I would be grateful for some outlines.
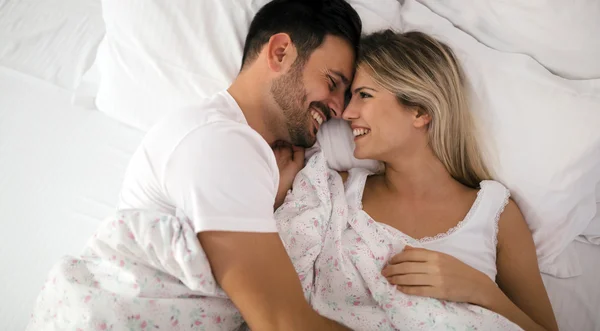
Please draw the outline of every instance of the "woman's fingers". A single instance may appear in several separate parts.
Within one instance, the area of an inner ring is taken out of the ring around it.
[[[279,146],[273,148],[274,156],[275,156],[280,173],[281,174],[283,170],[285,170],[289,167],[290,163],[294,163],[292,148],[289,146],[285,146],[280,144]]]
[[[407,246],[401,253],[397,254],[390,259],[389,264],[396,264],[404,262],[424,262],[428,261],[432,259],[436,256],[437,252],[432,251],[425,249],[419,248],[415,248]]]
[[[283,159],[287,160],[292,158],[292,150],[290,147],[286,146],[279,145],[275,147],[274,146],[273,151],[277,160],[282,159]]]
[[[401,263],[395,264],[390,264],[385,267],[382,271],[383,276],[387,277],[395,275],[410,274],[419,274],[432,273],[433,269],[429,264],[422,262],[405,262]]]
[[[402,286],[432,286],[436,285],[435,277],[427,274],[409,274],[405,275],[398,275],[386,277],[389,282],[393,285]]]

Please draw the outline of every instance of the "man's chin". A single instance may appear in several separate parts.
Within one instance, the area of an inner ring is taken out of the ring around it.
[[[314,136],[310,135],[310,136],[307,135],[303,137],[297,137],[296,139],[292,139],[292,143],[293,145],[305,148],[309,148],[315,145],[316,141],[317,141],[316,136]]]
[[[295,144],[295,146],[297,146],[305,148],[309,148],[313,147],[316,143],[316,139],[310,141],[306,141],[300,144]]]

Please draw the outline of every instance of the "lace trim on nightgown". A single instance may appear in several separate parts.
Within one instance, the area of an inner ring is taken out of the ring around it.
[[[475,201],[468,212],[464,219],[462,220],[455,226],[443,233],[440,233],[434,236],[424,237],[416,240],[421,244],[439,240],[448,236],[452,234],[461,228],[470,220],[477,209],[481,201],[482,193],[486,187],[482,185],[481,189],[477,192],[477,196]]]
[[[495,217],[494,226],[494,247],[497,247],[498,241],[499,221],[499,219],[505,208],[508,205],[510,197],[510,192],[509,190],[505,188],[504,199],[504,200]]]
[[[477,209],[480,203],[486,185],[484,184],[484,180],[480,185],[480,189],[477,193],[477,197],[464,219],[460,221],[457,225],[442,233],[440,233],[434,236],[429,236],[418,239],[412,238],[421,244],[439,240],[444,238],[452,234],[457,231],[465,225],[473,215]],[[362,173],[360,178],[361,182],[360,182],[362,190],[357,195],[359,209],[363,212],[371,219],[374,219],[363,210],[362,199],[362,195],[363,195],[367,177],[368,177],[369,173]],[[398,232],[399,230],[387,224],[378,222],[387,228],[391,228]],[[501,211],[497,214],[496,227],[496,232],[498,227],[498,220],[500,216]],[[506,198],[508,203],[508,196],[507,198]],[[495,240],[497,241],[497,235]],[[503,211],[504,207],[501,208]]]

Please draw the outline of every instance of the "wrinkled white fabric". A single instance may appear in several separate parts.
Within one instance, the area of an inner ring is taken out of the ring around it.
[[[207,330],[234,330],[244,322],[233,304],[215,282],[207,259],[197,239],[192,223],[186,219],[150,211],[125,210],[105,220],[80,256],[64,258],[52,268],[46,283],[38,297],[28,330]]]

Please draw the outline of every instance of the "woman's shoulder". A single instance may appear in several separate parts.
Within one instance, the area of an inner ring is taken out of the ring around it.
[[[525,221],[518,205],[511,197],[510,191],[506,186],[499,182],[494,180],[483,180],[480,185],[480,190],[479,194],[484,193],[488,200],[487,204],[490,208],[489,211],[495,214],[495,227],[496,231],[495,238],[496,243],[498,243],[502,237],[506,237],[508,233],[517,229],[522,229],[524,224],[526,230],[527,228]]]
[[[481,189],[486,188],[491,188],[501,190],[509,190],[503,184],[498,181],[494,180],[482,180],[479,185]]]
[[[511,194],[509,189],[501,183],[497,181],[493,180],[484,180],[480,182],[480,189],[477,195],[483,194],[488,197],[492,197],[501,201],[505,205],[507,204],[510,198]]]

